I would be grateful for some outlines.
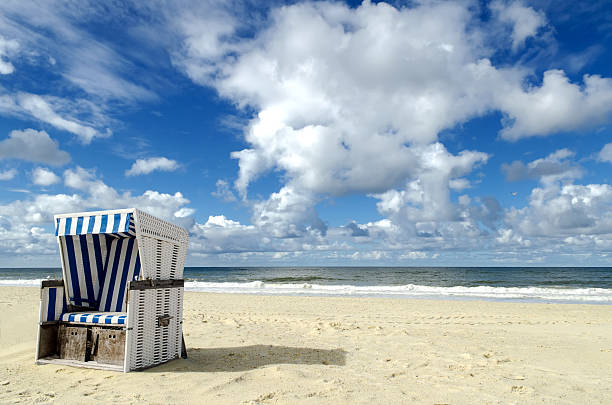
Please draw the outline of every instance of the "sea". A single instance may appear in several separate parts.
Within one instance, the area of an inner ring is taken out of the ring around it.
[[[612,267],[184,267],[185,290],[193,291],[244,294],[277,295],[374,297],[442,299],[467,300],[471,299],[501,301],[612,304]],[[43,279],[58,279],[62,277],[60,268],[0,268],[0,286],[21,286],[38,287]]]

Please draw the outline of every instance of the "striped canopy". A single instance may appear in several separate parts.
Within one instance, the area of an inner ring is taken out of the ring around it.
[[[132,213],[126,212],[120,213],[113,213],[93,215],[84,215],[71,217],[69,216],[56,217],[56,236],[96,234],[113,234],[121,237],[130,236],[135,236],[135,228]]]
[[[128,281],[137,280],[140,274],[141,263],[135,233],[134,214],[126,210],[110,211],[56,216],[56,232],[60,245],[67,300],[70,304],[106,312],[110,311],[125,312],[125,294]]]

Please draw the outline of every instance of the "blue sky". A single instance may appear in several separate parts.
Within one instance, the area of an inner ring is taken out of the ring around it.
[[[167,1],[133,2],[5,1],[0,4],[0,266],[58,266],[59,259],[51,225],[53,213],[136,207],[185,226],[191,232],[188,265],[396,265],[400,266],[491,265],[610,265],[612,250],[612,7],[605,2],[512,1],[404,2],[263,2]]]

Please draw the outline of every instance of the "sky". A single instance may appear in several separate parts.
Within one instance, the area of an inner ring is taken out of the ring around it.
[[[611,266],[612,250],[612,6],[606,1],[416,1],[412,2],[208,1],[5,1],[0,2],[0,267],[58,267],[59,255],[52,224],[54,213],[135,207],[185,227],[191,234],[187,266]]]

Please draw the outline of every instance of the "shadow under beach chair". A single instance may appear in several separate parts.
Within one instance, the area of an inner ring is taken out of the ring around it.
[[[323,349],[266,345],[252,345],[248,346],[211,348],[190,348],[188,359],[147,370],[147,372],[166,372],[171,370],[179,372],[213,372],[244,371],[251,370],[270,365],[289,364],[342,366],[346,365],[346,352],[342,349]]]

